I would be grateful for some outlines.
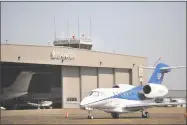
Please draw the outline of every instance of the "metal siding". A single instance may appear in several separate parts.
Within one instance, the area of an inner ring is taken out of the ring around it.
[[[82,97],[80,98],[83,98],[89,94],[87,93],[93,89],[97,88],[97,70],[96,68],[82,67],[81,68],[81,83],[82,89],[81,87],[82,93]]]
[[[135,86],[140,85],[140,79],[138,75],[138,69],[139,71],[138,67],[134,67],[132,70],[133,74],[133,85],[137,85]],[[145,80],[143,76],[143,84],[145,84]],[[145,73],[145,70],[144,71]]]
[[[131,84],[131,75],[129,71],[131,70],[128,69],[115,69],[115,84]]]
[[[113,88],[111,87],[115,84],[112,82],[114,82],[113,78],[114,80],[113,73],[113,69],[109,68],[99,68],[99,88]]]
[[[62,90],[63,94],[63,108],[79,108],[79,104],[78,103],[76,104],[69,104],[72,102],[68,102],[67,104],[67,98],[70,97],[75,97],[77,98],[77,102],[80,102],[80,83],[79,72],[79,68],[77,67],[71,67],[63,66],[62,70],[63,80],[63,86]]]

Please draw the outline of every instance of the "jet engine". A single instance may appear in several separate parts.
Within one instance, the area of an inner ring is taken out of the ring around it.
[[[168,90],[165,86],[158,84],[148,84],[150,85],[146,85],[143,87],[143,91],[145,95],[145,97],[150,98],[154,98],[161,97],[165,96],[168,92]]]

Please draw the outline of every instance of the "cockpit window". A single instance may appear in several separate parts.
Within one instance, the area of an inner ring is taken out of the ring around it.
[[[99,96],[99,92],[93,91],[92,91],[87,95],[90,96]]]
[[[92,92],[89,92],[88,96],[104,96],[104,93],[95,91],[90,91]]]
[[[93,92],[92,91],[88,93],[88,96],[91,96]]]

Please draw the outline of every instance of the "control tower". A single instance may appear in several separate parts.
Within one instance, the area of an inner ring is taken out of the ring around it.
[[[91,50],[92,48],[92,40],[90,38],[86,38],[83,34],[80,38],[76,38],[75,36],[72,36],[72,38],[63,38],[59,39],[59,38],[54,41],[53,44],[55,46],[63,46],[75,48],[86,49]]]

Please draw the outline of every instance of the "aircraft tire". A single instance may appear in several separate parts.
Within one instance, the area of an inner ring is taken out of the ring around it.
[[[149,118],[149,113],[148,112],[144,113],[146,114],[146,118]]]
[[[91,119],[93,119],[93,116],[91,116]]]
[[[88,114],[88,119],[93,119],[93,116],[89,115]]]
[[[149,113],[147,112],[142,112],[142,118],[149,118]]]

